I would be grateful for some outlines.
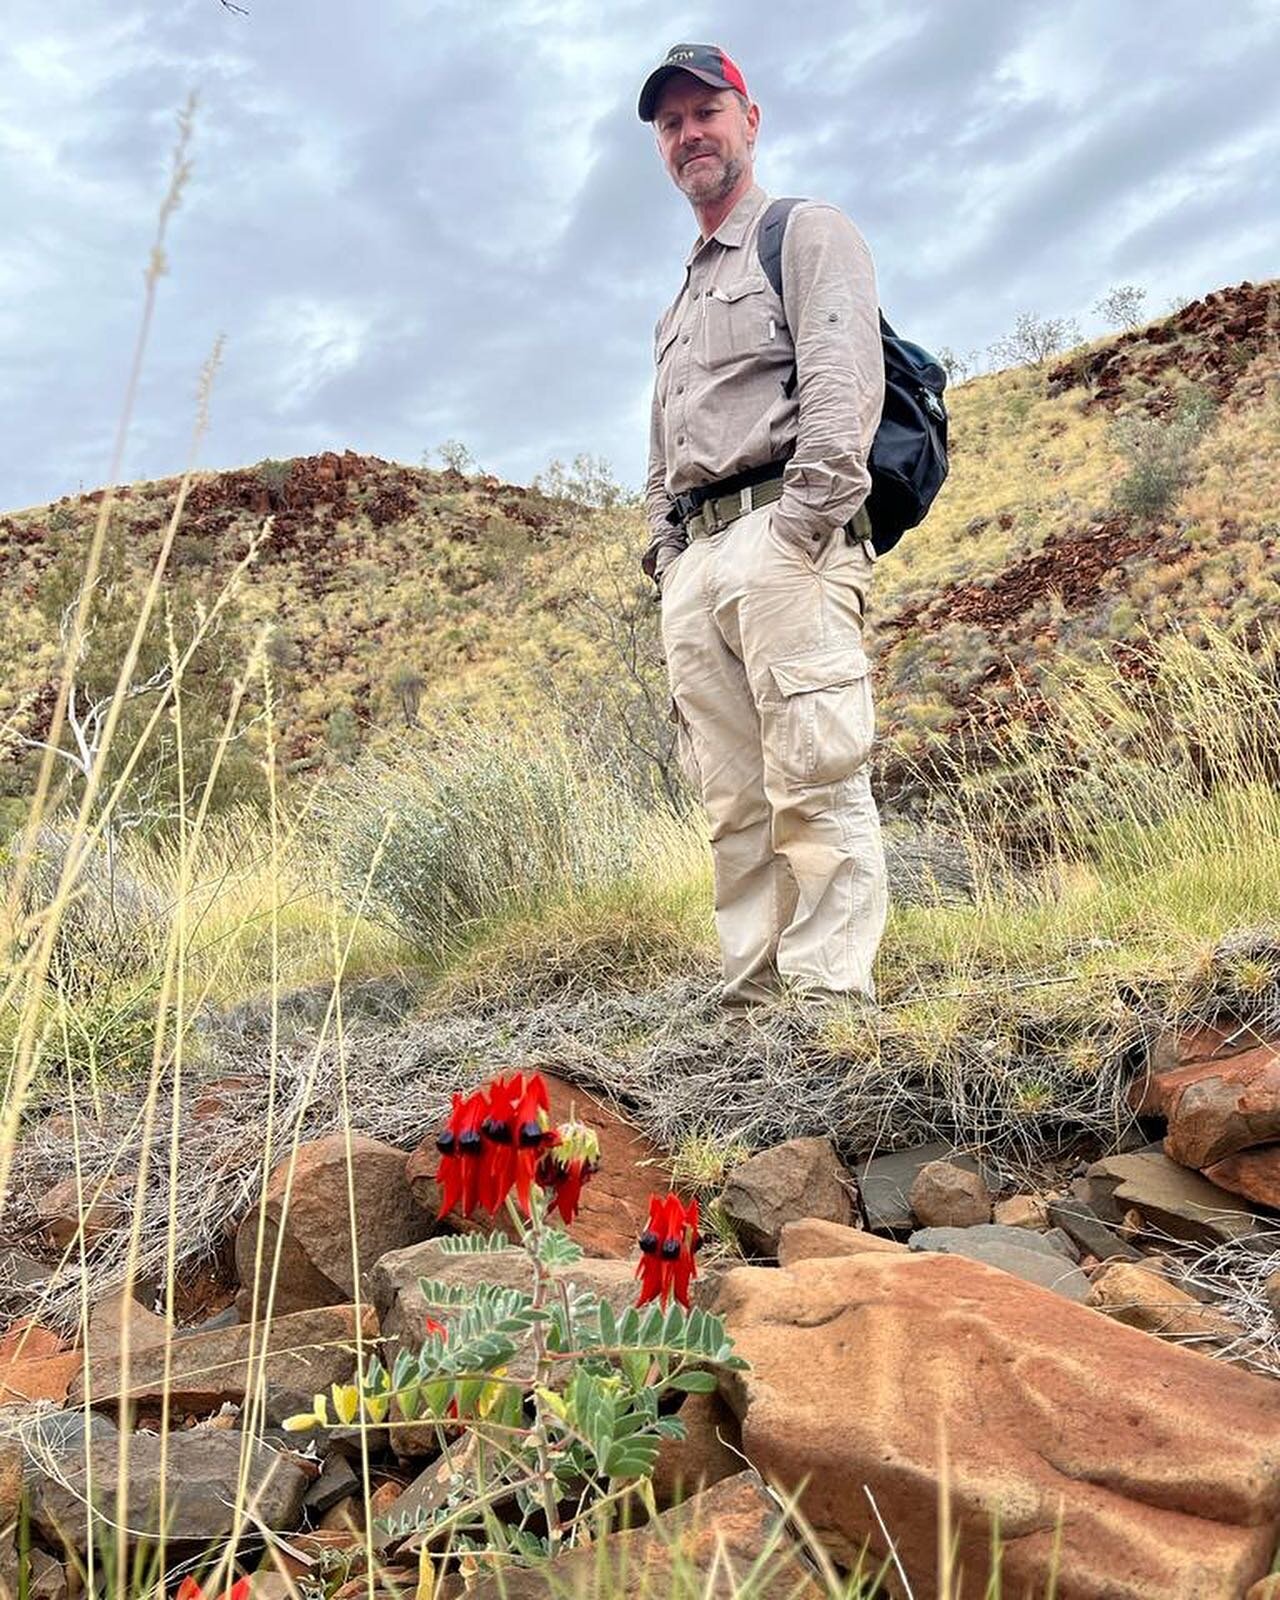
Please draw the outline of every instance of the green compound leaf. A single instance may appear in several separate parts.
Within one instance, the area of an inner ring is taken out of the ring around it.
[[[518,1248],[505,1234],[499,1233],[439,1235],[432,1242],[443,1254],[456,1255],[479,1255],[504,1253]]]
[[[652,1475],[661,1439],[653,1434],[642,1434],[616,1442],[608,1452],[603,1469],[608,1478],[647,1477]]]
[[[544,1266],[552,1268],[568,1266],[575,1264],[583,1259],[584,1253],[582,1247],[568,1236],[562,1229],[551,1229],[544,1235],[539,1253],[539,1259]]]
[[[667,1382],[666,1387],[688,1393],[706,1394],[714,1392],[719,1385],[714,1374],[698,1370],[693,1370],[673,1375]]]

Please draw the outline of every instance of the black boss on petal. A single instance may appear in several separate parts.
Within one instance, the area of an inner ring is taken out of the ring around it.
[[[651,1231],[646,1231],[640,1237],[638,1242],[641,1253],[652,1254],[658,1249],[658,1240],[656,1234]]]

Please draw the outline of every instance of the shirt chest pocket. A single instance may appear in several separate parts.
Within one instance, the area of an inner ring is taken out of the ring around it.
[[[708,368],[716,368],[750,357],[762,349],[776,332],[777,320],[767,282],[762,273],[757,272],[716,285],[707,290],[703,298],[703,356]]]

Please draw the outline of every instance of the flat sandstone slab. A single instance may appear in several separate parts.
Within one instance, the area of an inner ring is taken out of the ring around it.
[[[992,1517],[999,1516],[1005,1594],[1043,1593],[1061,1523],[1060,1593],[1074,1600],[1235,1600],[1266,1571],[1280,1531],[1280,1385],[1161,1341],[993,1268],[955,1256],[910,1253],[807,1260],[781,1270],[742,1267],[725,1275],[718,1304],[748,1370],[721,1380],[742,1426],[744,1452],[767,1480],[802,1490],[800,1509],[839,1563],[853,1565],[864,1545],[884,1557],[884,1538],[864,1486],[870,1490],[918,1597],[936,1595],[938,1487],[943,1477],[942,1438],[960,1563],[983,1584],[988,1570]]]

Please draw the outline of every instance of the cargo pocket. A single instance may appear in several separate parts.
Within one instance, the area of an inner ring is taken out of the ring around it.
[[[853,775],[869,758],[874,735],[874,717],[868,659],[860,646],[852,641],[773,664],[770,672],[781,700],[762,708],[770,758],[789,782],[801,787],[837,783]]]
[[[702,776],[688,725],[676,702],[672,700],[669,716],[675,727],[674,749],[679,769],[698,797],[702,797]]]

